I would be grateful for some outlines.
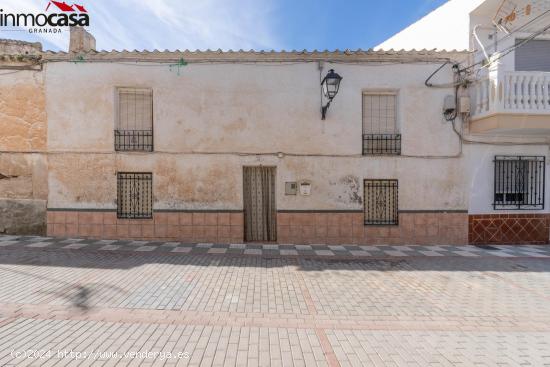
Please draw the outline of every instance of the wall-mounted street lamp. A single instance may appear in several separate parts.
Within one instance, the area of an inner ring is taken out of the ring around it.
[[[323,95],[327,98],[328,102],[323,106],[321,111],[322,113],[322,120],[324,120],[329,106],[333,99],[336,95],[338,93],[340,82],[343,78],[339,74],[335,73],[333,69],[330,69],[329,71],[322,81],[321,84]]]

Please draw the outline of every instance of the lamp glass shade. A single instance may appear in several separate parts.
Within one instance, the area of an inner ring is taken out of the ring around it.
[[[322,86],[323,94],[331,101],[336,95],[338,93],[340,82],[343,78],[332,70],[331,68],[325,77],[322,82]]]

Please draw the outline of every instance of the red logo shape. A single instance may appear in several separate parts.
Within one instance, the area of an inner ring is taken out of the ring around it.
[[[84,6],[76,4],[72,4],[81,12],[87,12],[87,11],[84,7]]]
[[[54,1],[56,0],[50,0],[47,5],[46,10],[47,11],[50,6],[50,5],[54,4],[60,11],[67,12],[73,12],[77,11],[72,7],[74,6],[80,12],[87,12],[87,11],[83,5],[76,4],[72,3],[74,4],[72,6],[64,2]]]

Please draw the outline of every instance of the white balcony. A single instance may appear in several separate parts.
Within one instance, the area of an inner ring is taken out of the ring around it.
[[[492,73],[486,77],[481,79],[471,86],[470,90],[471,104],[471,131],[475,133],[498,132],[529,134],[550,134],[550,72],[527,72],[501,71]]]

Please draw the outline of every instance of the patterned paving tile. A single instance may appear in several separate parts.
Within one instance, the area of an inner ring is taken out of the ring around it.
[[[340,245],[330,245],[327,247],[331,250],[338,251],[345,251],[347,250],[344,246]]]
[[[287,249],[285,248],[280,250],[280,254],[283,256],[296,256],[298,255],[298,251],[294,249]]]
[[[77,242],[84,241],[84,239],[76,238],[69,238],[65,239],[61,240],[63,241],[58,241],[61,243],[75,243]]]
[[[333,251],[327,250],[314,250],[315,254],[319,256],[335,256],[335,253]]]
[[[70,244],[65,246],[62,248],[69,249],[79,249],[84,248],[88,246],[88,244],[82,243],[72,243]]]
[[[98,241],[93,243],[93,244],[102,245],[109,245],[114,243],[118,241],[115,240],[100,240]]]
[[[211,243],[199,243],[195,245],[197,246],[195,247],[202,248],[210,248],[215,244]]]
[[[521,245],[461,246],[433,245],[428,246],[378,245],[328,245],[322,244],[304,245],[261,243],[222,244],[208,243],[189,244],[178,242],[146,241],[102,240],[55,238],[49,240],[45,237],[31,236],[0,236],[0,248],[20,245],[24,247],[78,249],[124,251],[140,251],[164,253],[169,252],[194,254],[221,253],[236,255],[241,254],[263,256],[306,256],[363,257],[439,257],[443,256],[508,258],[515,257],[530,257],[543,258],[550,257],[550,246]]]
[[[112,245],[106,245],[102,247],[98,250],[106,250],[108,251],[117,250],[122,246]]]
[[[27,247],[34,247],[38,248],[42,247],[46,247],[52,244],[51,242],[34,242],[32,243],[27,245]]]
[[[147,241],[131,241],[129,244],[129,245],[134,246],[139,246],[137,247],[145,245],[149,242]]]
[[[262,255],[262,250],[260,249],[245,249],[244,252],[245,255]]]
[[[372,256],[369,252],[362,250],[349,250],[350,254],[354,256]]]
[[[384,254],[391,256],[398,256],[396,257],[403,256],[408,256],[411,254],[408,254],[402,251],[394,250],[388,250],[383,252],[386,253]]]
[[[452,252],[461,256],[472,257],[476,257],[480,255],[474,253],[470,251],[464,251],[458,250],[460,251],[454,251]]]
[[[377,251],[379,251],[379,248],[377,246],[361,245],[359,247],[364,250],[368,252]]]
[[[396,249],[400,251],[416,251],[409,246],[399,245],[394,245],[396,246],[392,246]]]
[[[246,248],[246,244],[230,244],[230,246],[228,246],[232,249],[244,249]]]
[[[17,239],[19,239],[19,236],[9,235],[2,235],[4,236],[0,236],[0,242],[5,241],[9,241]]]
[[[158,247],[152,246],[142,246],[137,248],[136,247],[136,251],[152,251],[156,249]]]
[[[515,257],[518,255],[510,253],[508,253],[503,251],[499,251],[492,254],[493,256],[502,257]]]
[[[421,253],[426,256],[434,257],[441,256],[445,256],[442,253],[434,251],[425,250],[423,251],[418,251]]]
[[[539,257],[543,258],[550,257],[547,255],[542,253],[529,251],[518,251],[525,256],[534,257]]]
[[[192,247],[176,247],[170,252],[181,253],[188,253],[192,251]]]

